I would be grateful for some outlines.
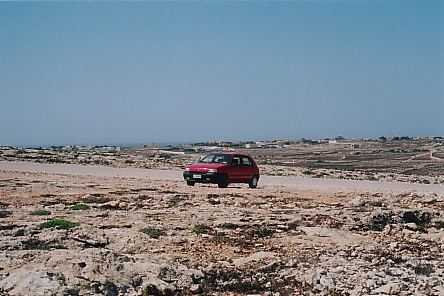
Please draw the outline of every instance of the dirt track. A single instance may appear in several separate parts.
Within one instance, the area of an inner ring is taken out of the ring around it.
[[[262,176],[258,186],[275,186],[296,187],[301,189],[327,191],[357,191],[380,192],[390,192],[397,193],[409,191],[415,191],[425,193],[429,193],[444,194],[444,186],[433,184],[422,184],[399,182],[366,181],[358,180],[330,179],[313,178],[293,176]],[[182,180],[182,172],[177,170],[164,170],[129,168],[116,168],[101,166],[92,166],[65,164],[45,164],[25,162],[14,162],[2,161],[0,164],[0,170],[20,172],[45,173],[76,175],[87,175],[99,177],[118,177],[157,180],[169,180],[173,181]]]

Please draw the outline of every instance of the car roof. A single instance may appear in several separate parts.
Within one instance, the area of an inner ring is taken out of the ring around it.
[[[240,152],[230,151],[215,151],[210,153],[209,153],[206,155],[213,154],[221,154],[234,155],[245,156],[249,156],[248,154]]]

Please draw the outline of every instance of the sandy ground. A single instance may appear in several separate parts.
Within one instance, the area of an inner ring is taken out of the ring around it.
[[[232,185],[225,190],[213,185],[186,186],[181,179],[180,172],[63,165],[42,165],[1,162],[0,168],[0,295],[275,295],[444,295],[444,220],[442,214],[444,207],[442,186],[422,185],[413,189],[406,183],[381,183],[301,178],[262,178],[258,189],[253,190],[244,185]],[[73,222],[72,228],[64,229],[67,224],[49,225],[44,223],[59,220]]]
[[[261,176],[260,183],[261,186],[279,186],[292,187],[309,190],[312,189],[326,191],[361,191],[384,192],[401,193],[407,191],[415,191],[425,193],[429,193],[444,194],[444,185],[432,184],[424,184],[401,182],[368,181],[362,180],[327,179],[303,177],[299,176]],[[37,172],[59,174],[84,175],[88,175],[100,177],[117,177],[134,178],[156,180],[183,180],[182,171],[176,170],[162,170],[150,169],[128,168],[114,168],[103,166],[95,166],[68,164],[46,164],[26,162],[16,162],[0,161],[0,170],[23,172]]]

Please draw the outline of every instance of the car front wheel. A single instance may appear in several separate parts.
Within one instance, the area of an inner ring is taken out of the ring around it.
[[[218,181],[218,187],[221,188],[226,188],[228,185],[228,177],[225,175],[221,175]]]
[[[256,176],[252,176],[254,177],[250,180],[249,185],[250,188],[256,188],[257,186],[258,181],[258,177]]]

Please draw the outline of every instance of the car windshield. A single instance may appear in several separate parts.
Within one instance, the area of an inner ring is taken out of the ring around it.
[[[209,154],[199,161],[201,163],[218,163],[225,164],[229,163],[230,159],[230,155],[226,154]]]

